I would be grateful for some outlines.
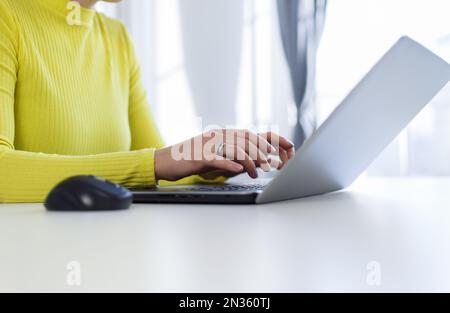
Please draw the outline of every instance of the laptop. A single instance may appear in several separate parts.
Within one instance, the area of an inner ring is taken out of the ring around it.
[[[266,184],[236,184],[173,186],[157,187],[153,189],[133,192],[135,203],[201,203],[224,204],[259,204],[324,194],[345,189],[359,177],[377,157],[450,80],[450,65],[445,61],[409,37],[402,37],[382,58],[350,93],[321,126],[300,148],[293,159]]]

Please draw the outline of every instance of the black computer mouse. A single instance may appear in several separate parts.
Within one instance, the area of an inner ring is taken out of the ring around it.
[[[125,188],[113,183],[94,176],[76,176],[67,179],[56,186],[49,194],[45,202],[45,207],[50,211],[112,211],[129,209],[133,201],[133,196],[131,192]]]

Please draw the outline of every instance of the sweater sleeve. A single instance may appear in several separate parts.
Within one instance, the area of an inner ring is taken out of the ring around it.
[[[18,35],[17,26],[14,19],[0,3],[0,203],[10,203],[43,202],[47,194],[57,183],[70,176],[90,174],[99,176],[121,184],[127,187],[135,187],[152,186],[156,184],[154,173],[154,153],[153,144],[158,145],[153,137],[145,138],[139,135],[148,132],[153,132],[151,124],[144,129],[142,125],[144,121],[136,116],[143,114],[139,108],[132,112],[136,117],[135,121],[132,125],[133,135],[133,147],[135,151],[85,156],[68,156],[29,152],[16,150],[14,146],[15,127],[14,104],[14,99],[17,76],[19,66],[17,54],[18,48]]]

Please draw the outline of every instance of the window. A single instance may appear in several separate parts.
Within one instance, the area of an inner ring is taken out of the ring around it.
[[[195,119],[198,104],[188,74],[189,62],[185,59],[183,41],[186,35],[182,15],[201,11],[206,4],[217,6],[234,3],[242,13],[235,16],[234,22],[241,27],[242,42],[240,47],[240,60],[236,77],[237,95],[228,102],[234,124],[243,127],[254,125],[263,126],[278,125],[277,131],[288,135],[295,120],[295,107],[293,103],[288,74],[280,42],[275,0],[134,0],[124,2],[116,7],[102,3],[101,9],[122,18],[130,29],[141,61],[150,101],[163,135],[168,143],[181,140],[202,130],[202,126]],[[426,45],[450,61],[450,0],[341,0],[329,2],[325,32],[321,42],[318,58],[317,90],[318,94],[317,113],[318,125],[322,122],[349,91],[382,55],[400,36],[407,34]],[[450,87],[447,87],[378,159],[368,171],[369,175],[450,175]],[[206,89],[216,90],[214,84],[224,84],[232,79],[228,77],[221,79],[217,77],[202,83]],[[210,24],[212,28],[221,26],[219,21],[211,19]],[[198,49],[209,49],[207,44],[200,43]],[[221,51],[214,50],[219,59]],[[208,95],[210,99],[214,99],[214,92]],[[185,13],[187,3],[191,11]],[[198,69],[202,71],[200,62]]]
[[[363,0],[342,0],[340,1],[329,1],[326,26],[318,56],[318,74],[319,118],[322,122],[339,102],[382,55],[400,36],[407,34],[430,48],[450,62],[450,0]],[[411,126],[395,141],[373,165],[368,173],[374,175],[450,175],[450,84],[415,120]]]
[[[168,144],[175,142],[201,131],[204,126],[197,117],[196,98],[193,92],[184,53],[183,36],[186,36],[186,25],[183,25],[183,14],[195,14],[203,9],[205,5],[214,5],[208,7],[213,18],[215,5],[219,11],[222,5],[234,5],[240,12],[234,17],[230,15],[239,26],[240,43],[235,43],[239,56],[239,62],[232,66],[237,66],[236,77],[227,77],[220,81],[220,76],[215,83],[225,85],[227,81],[236,80],[236,97],[228,103],[233,116],[227,119],[232,121],[232,125],[218,125],[223,127],[228,126],[247,127],[258,126],[258,130],[273,129],[287,134],[292,130],[286,118],[292,111],[293,105],[285,62],[279,37],[275,1],[271,0],[216,0],[212,1],[198,0],[158,0],[132,0],[116,6],[103,3],[98,9],[122,19],[127,25],[133,37],[143,70],[150,101],[161,131]],[[198,49],[207,49],[221,57],[220,52],[200,43]],[[221,28],[220,23],[211,18],[211,28]],[[205,81],[205,89],[212,88],[209,81]],[[189,12],[182,11],[189,5]],[[200,72],[203,64],[197,64]],[[178,125],[177,129],[172,128],[174,124]],[[214,95],[209,96],[214,102]],[[192,40],[192,34],[187,34]]]

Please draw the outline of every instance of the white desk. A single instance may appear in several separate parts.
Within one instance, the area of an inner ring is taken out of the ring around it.
[[[135,205],[130,211],[110,213],[47,213],[41,205],[0,205],[0,291],[138,291],[243,292],[356,291],[413,291],[450,290],[450,179],[371,180],[358,183],[351,191],[306,199],[260,206]],[[66,284],[67,263],[74,260],[81,264],[81,286],[71,287]],[[381,268],[381,286],[367,284],[367,264],[375,260]]]

